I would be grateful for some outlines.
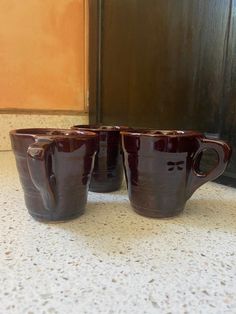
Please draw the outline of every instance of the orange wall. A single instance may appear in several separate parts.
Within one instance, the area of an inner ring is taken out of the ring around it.
[[[83,110],[85,102],[85,52],[85,0],[0,0],[0,108],[36,109],[79,110]]]

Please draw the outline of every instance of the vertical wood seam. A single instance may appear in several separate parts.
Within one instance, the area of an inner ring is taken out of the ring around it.
[[[101,48],[102,42],[102,0],[98,0],[98,10],[97,15],[98,13],[98,19],[97,17],[98,22],[97,29],[98,29],[97,42],[97,75],[96,90],[97,88],[96,95],[96,102],[97,100],[96,109],[96,122],[99,123],[101,122],[101,74],[102,50],[102,46]]]
[[[88,0],[84,0],[83,2],[84,8],[84,111],[87,112],[89,107],[88,96],[88,51],[89,47],[88,30],[88,25],[89,21],[88,20],[89,16],[88,11]]]
[[[232,1],[234,0],[230,0],[229,9],[228,19],[227,24],[226,33],[224,41],[224,51],[225,53],[223,54],[222,77],[223,82],[222,83],[222,91],[221,93],[222,101],[219,108],[219,122],[220,120],[219,127],[219,132],[221,135],[224,131],[224,119],[222,119],[224,111],[225,111],[227,103],[228,100],[229,102],[229,97],[226,96],[227,94],[228,81],[227,79],[229,52],[229,42],[231,33],[232,19]]]

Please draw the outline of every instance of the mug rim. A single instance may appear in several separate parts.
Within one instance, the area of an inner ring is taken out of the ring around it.
[[[82,124],[80,125],[75,125],[71,127],[71,129],[78,130],[82,130],[94,132],[108,132],[115,131],[120,132],[122,128],[122,126],[110,126],[106,125],[86,124]],[[124,126],[123,128],[125,128]]]
[[[13,136],[21,137],[30,136],[34,137],[59,138],[83,138],[81,137],[96,138],[97,134],[91,131],[74,130],[70,129],[56,128],[23,128],[21,129],[15,129],[10,131],[9,134]],[[60,132],[63,134],[49,134],[45,133],[47,132],[51,132]],[[46,132],[44,133],[40,133],[44,131]],[[65,134],[62,133],[64,132]]]
[[[131,131],[121,131],[121,135],[128,136],[138,136],[157,137],[187,137],[196,136],[205,137],[203,133],[197,131],[191,130],[178,130],[174,129],[170,130],[156,129],[140,129],[142,128]]]

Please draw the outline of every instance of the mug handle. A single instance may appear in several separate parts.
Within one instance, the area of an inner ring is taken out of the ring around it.
[[[221,175],[226,168],[230,159],[232,150],[230,146],[226,143],[222,141],[218,141],[205,138],[200,138],[200,148],[197,153],[194,159],[191,169],[188,186],[189,187],[188,197],[189,199],[196,189],[202,185],[207,182],[215,179]],[[218,156],[218,162],[214,168],[207,173],[198,173],[199,169],[197,169],[199,161],[199,158],[204,151],[210,149],[214,150]]]
[[[53,173],[51,173],[49,162],[49,159],[53,154],[54,141],[49,139],[41,138],[37,138],[35,142],[28,147],[27,154],[27,160],[28,168],[32,182],[39,191],[41,195],[45,208],[50,211],[55,209],[56,203],[56,199],[55,194],[53,190],[53,185],[55,185],[55,177]]]

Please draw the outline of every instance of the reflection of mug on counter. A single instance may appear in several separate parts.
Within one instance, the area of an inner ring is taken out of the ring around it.
[[[130,132],[125,131],[121,132],[124,155],[124,163],[129,197],[131,204],[136,212],[145,216],[156,217],[167,217],[176,215],[184,209],[186,201],[188,200],[197,188],[208,181],[215,179],[223,173],[229,161],[231,154],[231,148],[225,142],[212,140],[206,138],[200,133],[192,131],[174,131],[139,130]],[[202,173],[199,168],[199,160],[204,150],[213,150],[217,153],[218,161],[208,173]]]

